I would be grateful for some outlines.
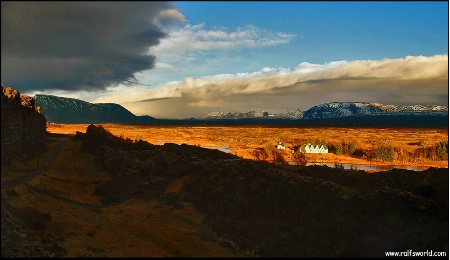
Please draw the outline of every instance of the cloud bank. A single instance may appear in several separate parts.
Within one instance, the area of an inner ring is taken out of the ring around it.
[[[166,35],[162,28],[175,22],[185,22],[184,16],[167,2],[1,2],[1,83],[13,86],[25,92],[29,90],[97,90],[126,81],[131,82],[136,81],[134,73],[153,68],[155,64],[155,56],[148,54],[148,49],[152,46],[156,46]]]
[[[326,102],[341,101],[377,102],[386,104],[403,105],[423,104],[448,105],[448,55],[437,55],[429,57],[420,56],[397,59],[345,61],[339,61],[322,64],[301,63],[292,71],[287,68],[264,68],[260,71],[251,73],[225,74],[211,76],[200,78],[187,78],[180,82],[173,82],[151,89],[145,89],[136,88],[125,93],[119,90],[114,94],[99,98],[94,102],[112,102],[119,103],[137,114],[146,114],[161,118],[183,118],[200,116],[213,111],[230,112],[267,111],[274,113],[278,113],[300,109],[307,109],[315,105]]]

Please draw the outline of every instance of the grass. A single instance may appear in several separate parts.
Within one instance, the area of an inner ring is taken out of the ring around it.
[[[165,142],[184,143],[191,145],[210,146],[228,146],[232,154],[249,159],[254,159],[251,150],[264,147],[269,143],[276,145],[280,140],[287,147],[303,144],[310,140],[318,138],[337,145],[343,140],[357,142],[358,148],[375,151],[378,146],[388,143],[394,147],[402,150],[406,153],[420,147],[419,142],[425,142],[427,146],[433,146],[444,140],[448,140],[448,128],[387,128],[353,127],[274,127],[252,126],[213,126],[209,127],[189,126],[151,126],[108,124],[102,124],[105,129],[115,135],[134,140],[136,136],[140,136],[145,141],[159,145]],[[307,155],[309,161],[315,161],[367,164],[375,162],[346,156],[337,156],[333,154],[329,154],[322,157],[315,155]],[[84,124],[66,124],[59,127],[49,127],[47,131],[56,133],[75,134],[76,131],[85,132],[88,125]],[[391,164],[402,164],[420,166],[448,167],[448,161],[433,161],[425,159],[414,162],[406,162],[396,161]],[[289,154],[290,150],[288,149],[287,157],[290,161]]]
[[[181,207],[164,201],[154,200],[132,199],[118,205],[103,208],[97,213],[86,207],[68,203],[38,192],[23,185],[6,190],[2,190],[2,200],[20,209],[30,208],[43,214],[51,215],[51,222],[42,229],[33,231],[36,238],[42,243],[43,247],[50,251],[55,244],[67,250],[68,257],[215,257],[239,256],[233,250],[227,247],[226,239],[219,238],[203,227],[202,218],[189,203],[183,203]],[[32,187],[76,201],[100,206],[101,199],[94,194],[95,184],[109,179],[108,175],[93,164],[93,159],[91,155],[81,149],[81,142],[70,139],[66,136],[66,141],[52,168],[27,183]],[[175,195],[180,189],[184,179],[180,179],[172,182],[166,192]],[[204,237],[214,238],[205,241]]]

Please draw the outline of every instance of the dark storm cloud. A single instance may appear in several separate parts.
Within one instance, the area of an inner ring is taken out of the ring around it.
[[[108,86],[126,81],[135,81],[133,74],[137,72],[153,68],[155,63],[155,57],[147,54],[148,47],[157,45],[165,35],[155,22],[162,11],[174,9],[168,2],[1,2],[1,80],[2,84],[10,85],[22,91],[58,89],[69,90],[87,90],[104,89]]]

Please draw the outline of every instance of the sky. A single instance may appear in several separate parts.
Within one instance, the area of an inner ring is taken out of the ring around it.
[[[74,98],[96,103],[118,103],[137,115],[148,115],[158,118],[182,118],[199,117],[211,112],[234,112],[267,111],[271,113],[282,113],[299,109],[304,110],[321,103],[341,101],[356,102],[374,102],[392,105],[448,105],[448,2],[440,1],[382,2],[237,2],[38,2],[7,2],[1,1],[1,83],[28,95],[43,94]]]

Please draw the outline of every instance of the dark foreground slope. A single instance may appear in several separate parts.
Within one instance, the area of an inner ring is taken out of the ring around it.
[[[386,251],[448,251],[448,170],[431,168],[421,172],[393,170],[389,172],[370,174],[360,171],[351,171],[321,167],[298,167],[243,160],[222,152],[193,146],[169,144],[158,146],[141,141],[136,143],[113,136],[100,126],[89,125],[85,135],[79,134],[86,149],[96,156],[96,162],[111,175],[111,180],[97,186],[96,193],[101,195],[105,204],[116,204],[135,197],[170,201],[174,206],[190,203],[204,216],[205,223],[215,232],[236,242],[238,247],[256,256],[329,257],[351,256],[356,257],[383,256]],[[179,193],[162,194],[169,182],[182,177],[185,181]],[[131,191],[126,187],[135,187]]]

